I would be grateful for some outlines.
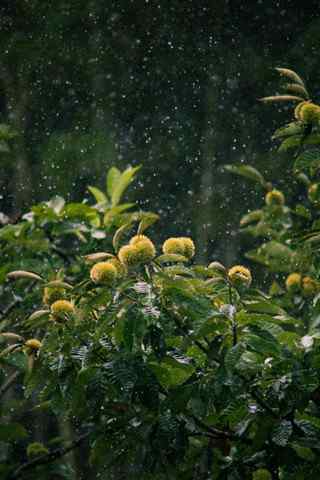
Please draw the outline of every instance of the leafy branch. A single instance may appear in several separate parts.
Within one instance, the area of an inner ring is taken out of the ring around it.
[[[39,457],[24,463],[21,465],[11,473],[9,475],[6,480],[14,480],[20,478],[27,472],[36,468],[39,466],[45,465],[51,463],[64,456],[71,451],[75,449],[81,445],[83,441],[87,439],[91,433],[90,431],[83,434],[71,442],[69,445],[55,449],[50,452]]]

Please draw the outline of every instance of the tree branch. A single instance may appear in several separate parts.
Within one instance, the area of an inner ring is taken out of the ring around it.
[[[65,455],[76,448],[90,435],[91,431],[89,431],[79,437],[73,441],[67,446],[58,448],[50,452],[39,457],[22,464],[8,476],[8,480],[14,480],[19,478],[26,472],[32,470],[37,467],[41,465],[45,465],[51,463]]]
[[[182,322],[180,320],[177,316],[173,315],[172,312],[168,312],[175,323],[176,325],[180,330],[183,335],[191,340],[201,351],[207,355],[209,353],[207,349],[203,346],[201,342],[196,339],[192,338],[192,337],[189,333],[187,328],[183,326]]]
[[[246,377],[238,372],[236,374],[240,377],[243,382],[248,386],[249,390],[249,392],[259,405],[274,418],[279,418],[277,414],[274,411],[263,399],[255,388],[248,385],[248,380],[245,378]]]
[[[214,427],[210,426],[207,425],[198,418],[193,414],[189,413],[185,414],[191,419],[192,419],[195,424],[200,428],[209,434],[211,434],[208,436],[215,438],[225,438],[227,439],[236,438],[236,437],[233,433],[225,431],[220,430]]]

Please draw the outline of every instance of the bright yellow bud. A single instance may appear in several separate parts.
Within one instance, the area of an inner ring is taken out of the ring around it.
[[[302,291],[304,296],[307,297],[313,297],[319,290],[319,285],[317,281],[312,278],[308,276],[304,276],[302,280]]]
[[[287,277],[286,282],[286,288],[289,293],[297,293],[300,291],[301,287],[302,278],[300,274],[298,273],[292,273]]]
[[[193,257],[195,253],[195,247],[194,243],[192,239],[187,237],[174,237],[167,239],[164,243],[162,247],[164,254],[175,254],[184,256],[189,259]]]
[[[74,313],[75,309],[73,304],[69,301],[65,300],[56,300],[51,306],[51,313],[54,319],[57,320],[62,320],[66,319],[66,316]]]
[[[154,245],[152,241],[146,237],[135,240],[135,243],[123,246],[119,251],[118,255],[120,262],[126,266],[133,266],[150,262],[154,258],[156,254],[156,250]]]
[[[266,205],[271,206],[275,205],[282,206],[283,206],[285,202],[285,198],[282,192],[278,190],[274,189],[275,190],[270,191],[266,194],[265,201]]]
[[[311,102],[306,101],[302,101],[304,102],[301,102],[296,106],[294,111],[294,115],[296,119],[301,121],[301,113],[302,107]]]
[[[91,268],[90,273],[90,278],[94,283],[99,284],[112,285],[118,276],[118,272],[116,266],[109,261],[105,262],[101,262],[97,263]]]
[[[252,277],[251,273],[249,269],[245,267],[240,265],[236,265],[229,269],[228,273],[228,277],[230,281],[234,286],[239,288],[242,287],[246,287],[246,288],[250,286],[252,281]]]
[[[299,111],[299,118],[302,122],[307,123],[315,123],[319,121],[320,119],[320,106],[317,105],[313,103],[311,103],[305,102],[301,107]]]
[[[25,342],[25,346],[34,351],[38,351],[41,348],[42,344],[39,340],[32,338],[34,339],[30,339]]]
[[[131,238],[129,244],[131,245],[135,245],[141,241],[143,240],[152,241],[147,236],[140,234],[139,235],[135,235],[135,236]]]

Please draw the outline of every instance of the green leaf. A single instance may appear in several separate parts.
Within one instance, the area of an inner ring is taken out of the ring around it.
[[[298,147],[301,143],[302,135],[295,135],[294,136],[290,136],[290,137],[285,139],[281,144],[278,149],[278,152],[285,152],[290,149],[292,149]]]
[[[89,222],[93,225],[98,227],[100,222],[99,215],[96,209],[87,205],[83,203],[69,203],[64,207],[63,212],[64,217],[68,220],[70,219],[85,220]]]
[[[259,222],[263,217],[263,211],[261,210],[255,210],[251,212],[250,212],[242,217],[240,221],[240,226],[242,227],[247,225],[253,223]]]
[[[4,424],[0,425],[0,441],[9,442],[18,440],[26,438],[28,435],[27,431],[25,429],[21,424],[17,423],[12,423],[8,424]]]
[[[108,202],[107,196],[99,189],[95,187],[91,186],[88,186],[88,189],[90,192],[94,197],[97,203],[101,203],[104,204]]]
[[[276,130],[272,137],[272,139],[277,139],[279,138],[286,137],[299,134],[303,134],[304,129],[304,125],[302,123],[296,122],[292,122]]]
[[[137,232],[138,235],[143,234],[143,232],[159,219],[159,215],[149,212],[147,212],[143,214],[143,217],[139,224]]]
[[[115,167],[111,167],[113,168],[110,168],[107,175],[106,186],[106,190],[111,199],[114,189],[121,176],[121,173],[119,169]]]
[[[195,370],[193,366],[184,362],[180,362],[174,358],[167,357],[159,364],[152,361],[149,365],[152,370],[156,376],[159,382],[163,387],[168,388],[177,386],[183,383],[193,374]]]
[[[296,135],[285,139],[281,144],[278,150],[278,152],[284,152],[291,149],[296,148],[300,146],[303,138],[303,144],[304,146],[311,145],[319,145],[320,143],[320,135],[318,134],[313,134],[306,136],[304,140],[302,135]]]
[[[110,174],[111,182],[110,180],[111,188],[110,186],[112,192],[111,197],[112,207],[117,206],[124,192],[129,185],[132,181],[134,177],[136,172],[140,169],[140,166],[134,168],[132,167],[127,168],[119,177],[118,173],[113,172],[108,174],[108,180]],[[109,179],[108,184],[109,186]]]
[[[284,245],[279,242],[271,240],[273,241],[262,244],[258,249],[250,251],[246,253],[246,257],[258,263],[260,263],[268,267],[275,272],[290,272],[295,264],[297,260],[296,254],[288,247]]]
[[[259,299],[260,300],[250,299],[244,299],[244,303],[247,311],[262,314],[277,315],[284,315],[286,312],[280,307],[276,304],[271,302],[271,301]]]
[[[224,169],[231,173],[247,178],[256,182],[265,187],[266,183],[267,183],[262,174],[255,168],[249,165],[243,165],[239,166],[231,165],[226,165],[225,164]]]
[[[294,164],[294,170],[297,172],[304,172],[309,173],[313,177],[320,169],[320,149],[313,148],[315,149],[305,151],[300,155],[299,155]]]
[[[105,226],[109,226],[115,219],[118,215],[127,210],[135,206],[135,204],[131,203],[125,203],[112,208],[106,211],[103,222]]]
[[[225,364],[228,369],[232,371],[235,369],[242,355],[245,351],[245,345],[242,343],[238,343],[238,344],[230,348],[227,353],[225,357]]]
[[[309,209],[307,209],[304,205],[300,204],[297,204],[294,211],[295,214],[308,220],[310,220],[312,219],[312,215]]]
[[[163,254],[156,258],[156,261],[161,264],[162,263],[168,263],[183,262],[187,262],[188,260],[187,258],[182,255],[176,254]]]
[[[272,441],[277,445],[283,447],[285,447],[288,443],[292,433],[293,428],[291,422],[286,420],[284,420],[273,430],[272,437]]]
[[[279,355],[281,351],[280,346],[277,341],[273,336],[269,335],[268,339],[260,336],[249,334],[245,338],[248,348],[253,351],[265,356]]]
[[[113,237],[113,241],[112,242],[114,250],[117,252],[119,247],[119,243],[122,237],[126,232],[132,228],[132,222],[125,224],[118,228]]]

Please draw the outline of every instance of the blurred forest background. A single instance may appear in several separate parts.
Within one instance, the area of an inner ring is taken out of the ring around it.
[[[317,87],[319,67],[320,21],[318,0],[301,1],[153,0],[0,0],[0,123],[8,124],[18,135],[7,145],[0,142],[0,211],[15,219],[32,204],[58,194],[77,201],[87,194],[86,185],[103,185],[107,167],[115,165],[122,169],[129,164],[143,166],[139,181],[131,195],[144,209],[160,212],[159,234],[166,224],[166,234],[190,234],[195,238],[202,260],[217,258],[231,264],[242,247],[236,237],[239,217],[263,198],[263,191],[248,191],[248,184],[221,171],[222,164],[246,162],[259,168],[280,188],[287,180],[286,157],[275,157],[270,138],[275,126],[288,119],[288,105],[276,112],[274,107],[258,104],[257,98],[274,92],[278,85],[278,75],[271,69],[278,66],[292,68],[305,79],[314,99],[319,101]]]

